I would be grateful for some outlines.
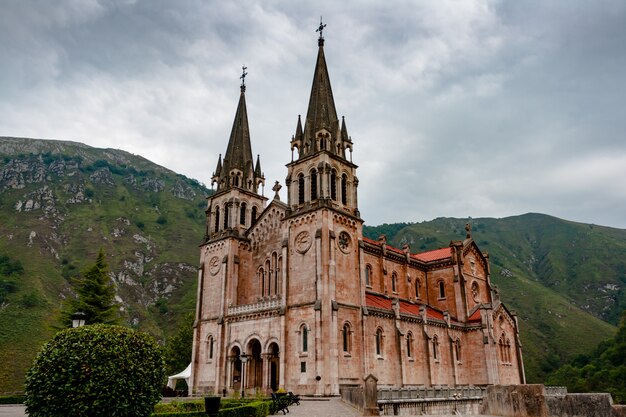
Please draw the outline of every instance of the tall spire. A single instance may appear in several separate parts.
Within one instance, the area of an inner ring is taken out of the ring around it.
[[[246,88],[245,83],[246,71],[247,67],[243,66],[241,78],[242,82],[240,88],[240,97],[228,144],[227,149],[222,161],[218,161],[218,165],[213,182],[218,182],[217,192],[234,187],[238,187],[250,190],[256,192],[259,183],[264,182],[262,177],[255,175],[254,168],[254,162],[252,154],[246,104],[245,95]],[[261,164],[257,158],[257,165]]]
[[[324,51],[324,40],[322,32],[325,26],[320,20],[320,26],[316,31],[320,33],[318,40],[318,46],[319,46],[307,114],[305,119],[304,138],[306,144],[314,151],[318,149],[314,137],[319,130],[325,129],[335,135],[339,126],[337,114],[333,97]]]

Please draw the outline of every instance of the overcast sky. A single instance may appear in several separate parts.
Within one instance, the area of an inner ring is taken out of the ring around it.
[[[306,112],[317,51],[316,29],[323,14],[326,55],[338,114],[344,116],[354,144],[353,160],[359,167],[359,207],[367,225],[389,222],[417,222],[443,216],[502,217],[536,211],[576,221],[626,228],[626,2],[622,0],[515,0],[313,1],[191,1],[0,0],[0,135],[80,141],[95,147],[119,148],[143,156],[163,166],[209,185],[219,154],[225,152],[237,104],[242,63],[248,67],[246,94],[253,152],[260,155],[269,197],[274,180],[284,181],[298,115]]]

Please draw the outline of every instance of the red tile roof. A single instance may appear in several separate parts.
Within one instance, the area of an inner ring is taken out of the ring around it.
[[[412,255],[412,257],[421,261],[426,262],[446,259],[452,257],[452,248],[447,247],[420,253]]]
[[[383,297],[374,295],[375,294],[366,293],[366,305],[370,307],[375,307],[384,309],[391,310],[391,300]]]
[[[480,309],[477,309],[468,319],[469,322],[480,322],[482,321],[481,316]]]
[[[438,249],[410,255],[414,258],[421,261],[426,262],[441,260],[449,258],[452,256],[452,249],[449,247]],[[381,242],[365,237],[363,237],[363,241],[374,245],[381,246]],[[404,251],[389,245],[385,245],[387,249],[398,253],[404,254]]]

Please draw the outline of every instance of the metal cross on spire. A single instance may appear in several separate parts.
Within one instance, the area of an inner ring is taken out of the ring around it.
[[[327,25],[322,23],[322,16],[320,16],[320,24],[316,32],[319,32],[320,36],[319,34],[318,42],[319,46],[323,46],[324,39],[323,36],[323,30]]]
[[[240,78],[242,80],[241,89],[242,92],[245,92],[246,87],[245,86],[245,77],[249,74],[246,72],[247,68],[244,64],[244,66],[242,66],[242,74]]]

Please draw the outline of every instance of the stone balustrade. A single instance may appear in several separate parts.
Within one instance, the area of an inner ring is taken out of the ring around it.
[[[266,300],[255,303],[228,307],[228,315],[236,315],[257,313],[266,311],[271,310],[279,309],[284,306],[281,299],[273,299],[271,300]]]

